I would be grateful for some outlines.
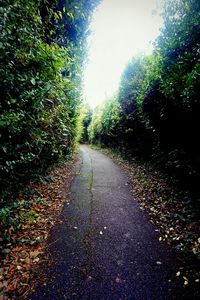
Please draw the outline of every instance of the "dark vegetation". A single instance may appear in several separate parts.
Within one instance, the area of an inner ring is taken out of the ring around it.
[[[82,69],[85,56],[85,43],[91,14],[98,1],[94,0],[73,1],[65,0],[0,0],[0,26],[1,30],[0,53],[0,71],[1,75],[0,84],[1,102],[0,107],[0,227],[9,227],[13,225],[13,212],[18,208],[17,195],[22,186],[43,172],[56,161],[70,155],[73,151],[79,134],[78,130]]]
[[[91,143],[98,143],[117,149],[127,157],[133,157],[143,161],[151,161],[159,168],[173,175],[194,191],[199,192],[198,184],[200,179],[200,144],[198,138],[200,126],[200,111],[199,91],[200,85],[200,2],[196,0],[185,0],[183,1],[166,1],[163,9],[164,25],[158,38],[155,43],[155,49],[152,55],[134,57],[127,66],[122,76],[120,86],[117,94],[94,112],[93,119],[89,129]]]

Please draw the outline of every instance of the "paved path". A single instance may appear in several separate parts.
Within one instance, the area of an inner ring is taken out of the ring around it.
[[[35,300],[56,300],[71,299],[106,300],[120,300],[129,299],[134,300],[195,299],[176,275],[178,264],[173,253],[163,244],[158,241],[159,236],[145,214],[140,211],[138,203],[134,199],[129,190],[126,174],[108,157],[97,151],[92,150],[86,146],[81,146],[81,161],[77,166],[77,175],[73,183],[71,193],[71,201],[69,205],[66,204],[60,218],[62,222],[52,229],[49,240],[49,255],[52,261],[51,265],[45,267],[44,272],[48,279],[46,286],[39,286],[30,299]]]

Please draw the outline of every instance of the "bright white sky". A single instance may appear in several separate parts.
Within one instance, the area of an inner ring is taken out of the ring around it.
[[[92,33],[88,39],[89,49],[88,62],[85,68],[84,77],[84,92],[83,96],[91,106],[93,108],[110,96],[117,90],[121,74],[127,63],[137,52],[150,53],[153,47],[150,42],[154,40],[159,35],[159,30],[162,26],[162,19],[159,15],[159,4],[162,0],[103,0],[97,10],[94,14],[91,26]]]

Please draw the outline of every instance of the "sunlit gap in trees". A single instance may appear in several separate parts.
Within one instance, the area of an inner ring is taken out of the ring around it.
[[[85,68],[84,77],[84,91],[83,96],[90,105],[93,108],[112,95],[116,91],[119,84],[120,76],[126,64],[132,57],[138,53],[150,53],[153,48],[153,42],[159,33],[159,29],[162,27],[162,18],[160,15],[162,0],[103,0],[95,12],[90,26],[91,34],[88,39],[88,61]]]

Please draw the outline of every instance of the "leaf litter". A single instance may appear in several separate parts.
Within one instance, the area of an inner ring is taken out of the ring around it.
[[[40,263],[45,262],[45,250],[48,246],[46,243],[49,231],[56,222],[65,202],[69,200],[69,191],[71,183],[75,174],[75,162],[77,159],[77,154],[69,161],[61,163],[53,168],[47,176],[43,178],[42,183],[29,183],[20,193],[18,201],[19,205],[13,217],[20,221],[17,229],[11,226],[0,232],[0,242],[1,240],[0,252],[2,257],[0,271],[0,300],[19,299],[23,298],[30,292],[32,279],[40,268]],[[28,194],[28,203],[27,201]]]

